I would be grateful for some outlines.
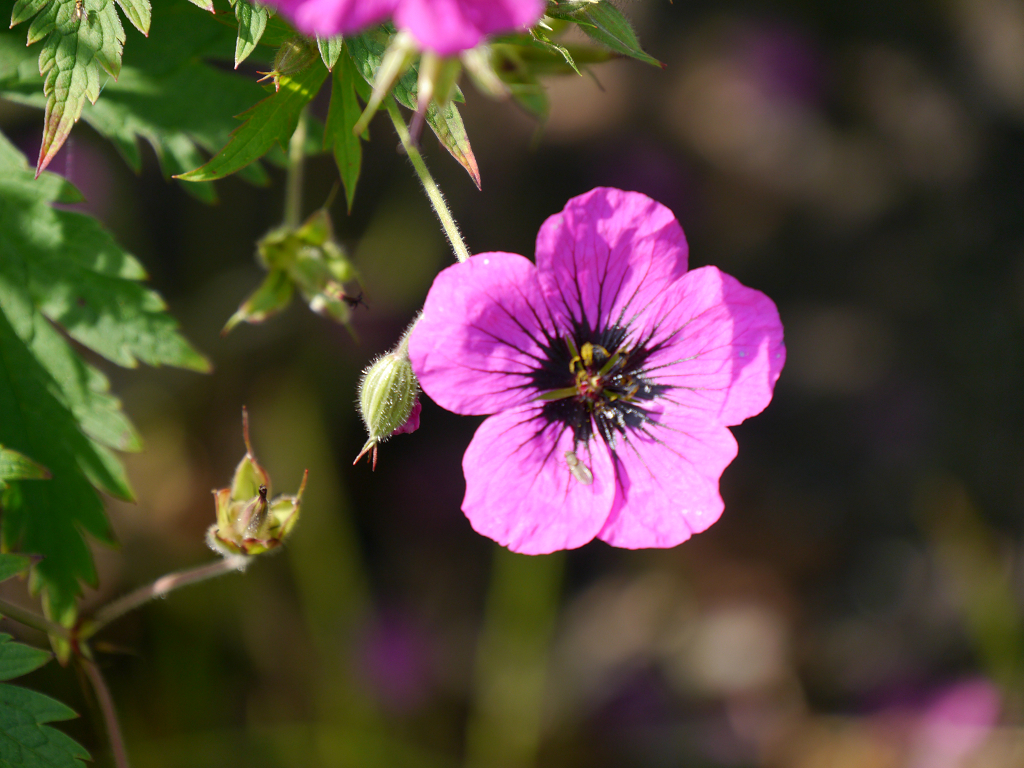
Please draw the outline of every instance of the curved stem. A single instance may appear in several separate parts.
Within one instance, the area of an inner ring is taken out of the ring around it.
[[[0,600],[0,616],[12,619],[24,625],[59,638],[70,641],[71,634],[69,629],[38,614],[10,603],[4,600]]]
[[[302,193],[304,178],[304,147],[306,139],[307,129],[306,111],[304,107],[300,114],[297,126],[288,144],[288,167],[286,177],[284,209],[284,224],[291,228],[297,228],[301,222],[302,202]]]
[[[243,555],[232,555],[205,565],[162,576],[151,584],[137,589],[99,609],[91,621],[86,622],[78,632],[79,641],[85,641],[105,626],[131,611],[154,599],[165,595],[181,587],[207,580],[234,571],[243,571],[249,562],[249,558]]]
[[[112,696],[99,668],[93,660],[80,656],[79,661],[95,692],[98,705],[102,714],[110,745],[114,763],[117,768],[129,768],[129,764],[125,745],[118,720]]]
[[[412,140],[405,122],[394,99],[390,97],[385,100],[385,104],[404,149],[410,160],[433,207],[458,261],[463,262],[467,261],[470,255],[458,229],[457,225],[447,205],[441,192],[434,181],[418,149]]]

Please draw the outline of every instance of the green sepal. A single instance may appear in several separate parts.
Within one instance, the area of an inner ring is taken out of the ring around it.
[[[270,273],[261,286],[239,309],[226,324],[224,333],[242,321],[257,323],[286,306],[294,288],[299,291],[313,311],[347,326],[351,315],[351,304],[359,300],[348,297],[344,284],[358,281],[358,274],[342,248],[335,242],[330,218],[326,209],[318,209],[299,227],[294,229],[284,226],[276,228],[263,237],[257,244],[257,254],[260,262]]]
[[[481,189],[481,179],[478,165],[471,147],[465,127],[460,114],[454,102],[450,101],[442,107],[438,107],[436,102],[432,101],[426,112],[426,121],[441,143],[469,174],[477,188]]]
[[[293,296],[294,286],[286,271],[282,270],[272,270],[257,289],[239,308],[229,319],[222,330],[222,335],[227,334],[239,323],[244,321],[253,324],[258,324],[287,307]]]
[[[308,475],[308,469],[295,496],[282,495],[272,501],[268,500],[270,489],[270,477],[256,460],[250,443],[247,412],[243,408],[243,437],[247,452],[236,469],[231,486],[214,491],[217,522],[207,531],[207,544],[222,555],[257,555],[279,546],[291,531],[298,519],[301,501]]]

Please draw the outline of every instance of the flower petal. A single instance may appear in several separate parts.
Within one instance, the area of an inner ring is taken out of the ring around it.
[[[711,266],[690,271],[679,283],[676,290],[669,291],[652,307],[659,320],[644,347],[654,350],[643,365],[653,382],[673,387],[665,397],[676,404],[705,413],[708,419],[724,425],[734,425],[762,411],[771,400],[774,386],[785,362],[782,325],[775,304],[761,292],[744,286],[735,279]]]
[[[598,537],[612,545],[626,548],[671,547],[706,529],[720,517],[724,507],[719,491],[719,479],[722,472],[737,454],[737,444],[729,429],[716,425],[707,425],[691,414],[673,409],[656,415],[643,431],[632,432],[619,446],[614,456],[618,482],[618,492],[611,512]]]
[[[656,318],[646,309],[687,272],[688,247],[682,229],[669,209],[642,194],[610,188],[596,188],[587,194],[571,199],[562,212],[547,219],[538,235],[536,251],[539,279],[549,303],[564,319],[565,324],[581,323],[591,330],[617,325],[630,328],[631,333],[643,335]]]
[[[436,277],[425,302],[423,314],[410,336],[410,355],[414,370],[424,391],[437,403],[448,410],[467,415],[489,414],[529,402],[537,395],[530,378],[543,360],[541,345],[551,334],[551,323],[536,281],[536,267],[523,256],[505,253],[483,253],[445,269]]]
[[[278,9],[286,18],[292,21],[298,30],[309,35],[333,36],[340,34],[349,35],[381,21],[393,13],[400,0],[275,0],[266,4]]]
[[[465,454],[463,464],[467,487],[462,509],[475,530],[516,551],[527,554],[540,554],[579,547],[593,539],[604,523],[612,506],[616,486],[611,456],[602,440],[594,440],[576,451],[577,458],[592,474],[592,483],[586,484],[574,476],[567,463],[565,453],[574,449],[572,431],[563,424],[548,422],[541,417],[539,407],[530,405],[491,416],[478,429]]]
[[[507,32],[532,26],[542,16],[543,6],[541,0],[402,0],[395,14],[395,25],[410,32],[422,48],[431,50],[441,55],[451,55],[477,46],[488,33]]]

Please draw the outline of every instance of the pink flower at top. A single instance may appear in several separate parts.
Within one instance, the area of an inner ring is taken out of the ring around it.
[[[354,34],[392,16],[398,28],[409,32],[422,49],[433,51],[441,55],[451,55],[477,46],[486,35],[529,28],[539,20],[543,12],[543,0],[277,0],[273,4],[302,32],[311,35],[329,36]]]
[[[356,34],[366,27],[382,22],[393,14],[399,0],[275,0],[267,4],[277,8],[299,31],[309,35],[331,36]]]
[[[443,408],[466,415],[490,415],[478,429],[462,460],[467,486],[462,508],[476,530],[517,552],[537,554],[581,546],[596,537],[621,548],[671,547],[708,528],[723,512],[719,476],[736,455],[737,445],[728,428],[766,408],[785,360],[782,326],[774,302],[711,266],[687,272],[687,245],[681,228],[669,209],[641,194],[600,187],[574,199],[542,225],[537,242],[535,265],[519,254],[482,253],[444,270],[436,277],[410,341],[410,358],[423,390]]]
[[[441,55],[451,55],[478,46],[486,35],[527,29],[535,24],[542,16],[544,5],[542,0],[399,0],[394,17],[397,28],[408,30],[421,47]]]

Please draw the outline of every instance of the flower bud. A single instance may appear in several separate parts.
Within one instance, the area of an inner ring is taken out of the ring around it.
[[[319,56],[318,50],[312,42],[303,36],[295,36],[282,44],[275,55],[273,69],[269,72],[261,72],[264,76],[261,80],[273,79],[275,90],[279,90],[281,76],[290,77],[307,69]]]
[[[359,391],[359,408],[369,436],[361,451],[353,463],[372,450],[372,461],[374,468],[376,463],[377,445],[393,435],[412,432],[418,428],[421,407],[418,401],[419,387],[408,353],[408,330],[396,348],[372,363],[364,372]]]

